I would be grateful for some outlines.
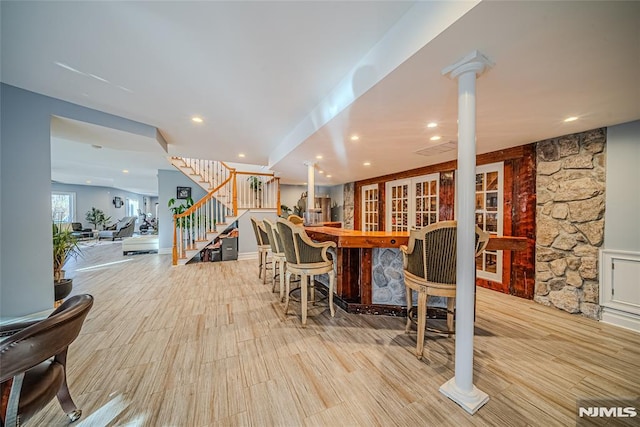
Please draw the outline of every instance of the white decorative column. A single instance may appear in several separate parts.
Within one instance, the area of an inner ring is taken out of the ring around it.
[[[476,98],[475,91],[476,79],[484,70],[493,65],[486,57],[477,51],[473,51],[461,60],[443,70],[442,74],[458,80],[458,152],[457,205],[457,278],[455,340],[455,376],[440,387],[440,391],[472,415],[489,400],[489,396],[474,386],[473,381],[474,300],[475,296],[475,207],[476,131]]]
[[[306,221],[314,221],[316,217],[312,215],[315,208],[315,163],[313,162],[307,161],[303,163],[308,167],[307,193],[307,204],[306,208],[307,216]]]

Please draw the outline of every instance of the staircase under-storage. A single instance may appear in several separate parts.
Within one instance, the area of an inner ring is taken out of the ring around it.
[[[172,157],[171,162],[175,167],[208,192],[203,198],[197,201],[182,213],[173,216],[173,265],[181,265],[185,264],[209,245],[215,242],[220,233],[241,216],[250,210],[263,209],[275,209],[280,213],[280,202],[279,179],[272,173],[242,172],[227,166],[224,162],[180,157]]]

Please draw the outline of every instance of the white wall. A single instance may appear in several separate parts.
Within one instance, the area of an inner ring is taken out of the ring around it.
[[[156,128],[126,119],[13,87],[5,84],[0,84],[0,197],[1,212],[0,223],[0,317],[5,318],[21,316],[49,309],[53,306],[53,271],[51,226],[51,179],[50,122],[53,115],[91,123],[154,138],[158,137]]]
[[[640,120],[607,128],[606,198],[604,242],[604,249],[610,249],[640,252]]]

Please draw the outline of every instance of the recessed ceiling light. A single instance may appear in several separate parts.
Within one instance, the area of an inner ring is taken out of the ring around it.
[[[101,81],[105,83],[110,83],[109,81],[99,76],[90,73],[87,75],[97,80]]]
[[[565,119],[564,118],[564,122],[570,122],[575,121],[579,118],[576,116],[572,116],[570,117],[569,117]]]
[[[430,128],[434,128],[438,126],[438,124],[434,122],[431,122],[427,124],[427,127]]]
[[[244,153],[240,153],[239,152],[238,157],[243,158],[245,157],[245,154]]]
[[[324,172],[325,171],[321,170],[320,169],[319,174],[323,174]]]
[[[318,155],[317,154],[316,159],[321,159],[324,157],[322,155]]]
[[[326,178],[330,178],[333,176],[331,175],[326,175]]]
[[[357,135],[353,135],[349,138],[353,141],[355,141],[359,140],[359,136]]]
[[[92,181],[90,180],[86,180],[87,185],[88,184],[91,184]]]
[[[128,171],[130,170],[124,169],[123,168],[122,173],[126,174],[130,172]]]
[[[76,69],[66,64],[59,62],[54,62],[54,64],[59,66],[65,69],[76,73],[83,74],[85,74]]]
[[[431,137],[430,140],[433,141],[437,141],[441,139],[441,136],[436,136],[438,135]]]
[[[195,123],[202,123],[203,121],[203,119],[197,116],[195,116],[190,119]]]
[[[369,162],[364,162],[363,165],[365,166],[369,166],[372,164]]]

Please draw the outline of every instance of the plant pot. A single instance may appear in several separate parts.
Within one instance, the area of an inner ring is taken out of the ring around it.
[[[67,297],[71,292],[73,287],[72,284],[72,279],[62,279],[58,281],[54,281],[54,301],[58,301],[63,299]]]

